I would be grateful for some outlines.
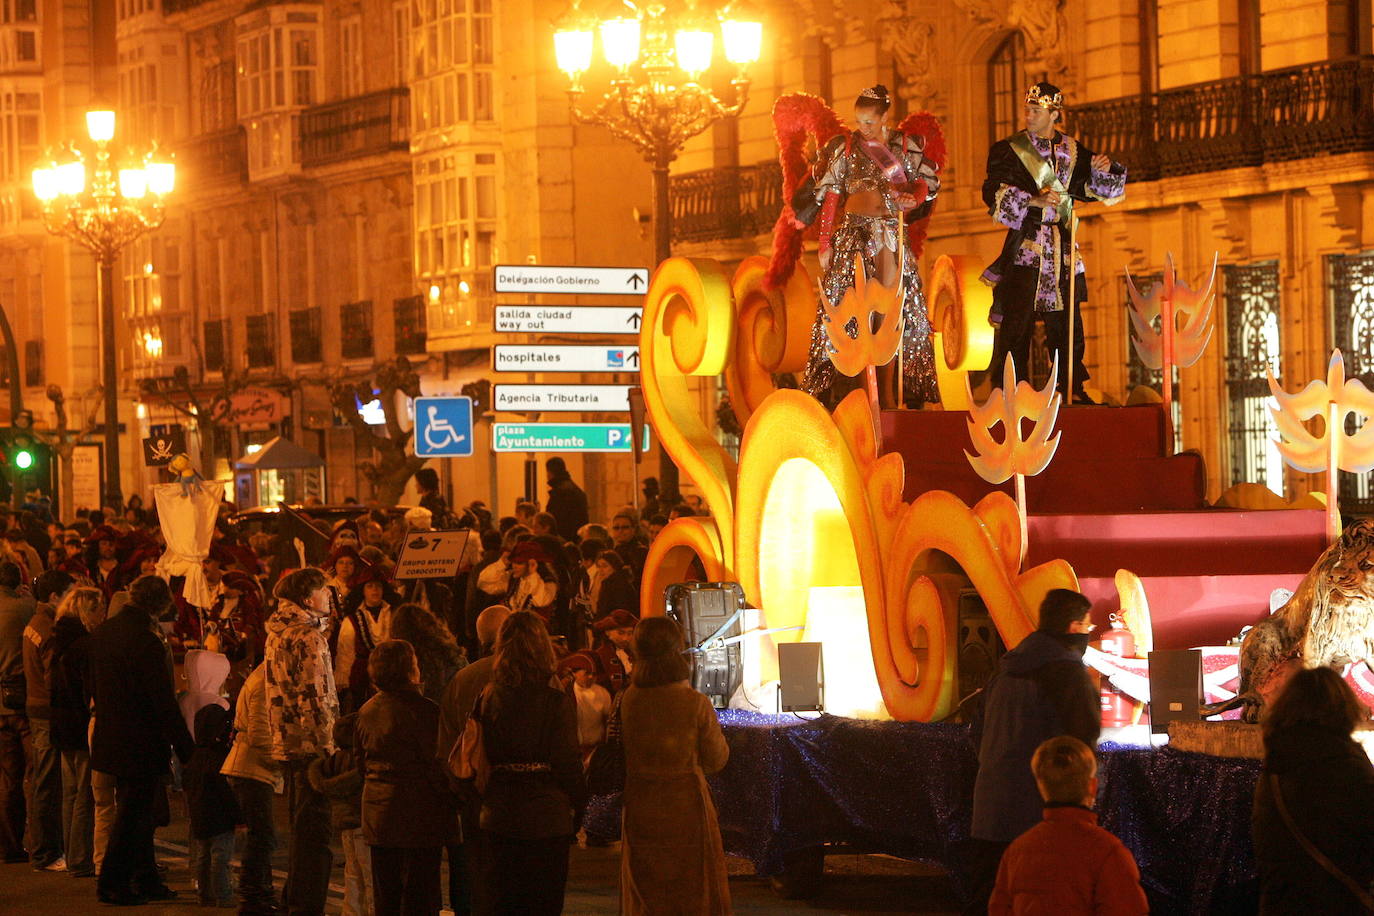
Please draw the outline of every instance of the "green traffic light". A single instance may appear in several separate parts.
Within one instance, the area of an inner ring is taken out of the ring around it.
[[[15,464],[18,469],[22,470],[26,470],[32,467],[34,462],[34,457],[32,451],[20,449],[15,455]]]

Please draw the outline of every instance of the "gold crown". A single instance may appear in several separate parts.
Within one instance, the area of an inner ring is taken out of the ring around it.
[[[1026,95],[1025,102],[1029,105],[1034,105],[1043,109],[1059,111],[1063,109],[1063,93],[1049,84],[1037,84],[1030,87]]]

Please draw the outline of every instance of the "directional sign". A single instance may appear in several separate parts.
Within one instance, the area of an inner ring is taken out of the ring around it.
[[[496,384],[494,388],[494,409],[500,411],[543,412],[629,412],[628,393],[630,385]]]
[[[649,274],[648,268],[618,267],[589,267],[533,265],[498,265],[494,267],[496,293],[626,295],[642,295],[647,289]]]
[[[638,334],[642,318],[642,308],[636,307],[562,306],[536,305],[532,306],[497,305],[492,323],[496,332],[509,333],[612,334]]]
[[[549,372],[638,372],[640,360],[638,346],[578,345],[494,345],[493,350],[493,368],[497,371]]]
[[[403,541],[392,577],[399,580],[434,578],[447,578],[456,574],[474,532],[470,530],[448,531],[408,531]]]
[[[473,455],[473,436],[472,403],[469,397],[421,397],[415,399],[414,451],[417,457],[468,457]]]
[[[632,448],[632,432],[629,424],[599,423],[527,423],[494,423],[492,429],[492,448],[494,452],[529,452],[552,451],[588,452],[630,452]],[[649,449],[649,427],[643,432],[644,450]]]

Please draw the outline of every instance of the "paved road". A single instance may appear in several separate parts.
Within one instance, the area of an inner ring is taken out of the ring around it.
[[[900,914],[948,914],[960,912],[947,879],[942,873],[916,864],[880,856],[834,856],[827,859],[827,876],[822,895],[809,901],[782,900],[775,895],[766,880],[756,877],[747,861],[730,859],[730,886],[736,913],[751,916],[778,916],[831,913],[870,916],[896,916]],[[36,916],[40,914],[114,913],[114,909],[97,904],[93,879],[75,879],[62,874],[36,873],[28,865],[0,865],[0,914],[7,916]],[[595,916],[618,913],[619,844],[606,848],[573,848],[565,912],[569,916]],[[158,832],[158,860],[169,867],[169,884],[182,893],[182,901],[136,908],[129,912],[187,916],[208,911],[197,906],[186,861],[186,821],[180,816],[171,826]],[[328,913],[338,913],[342,891],[342,857],[337,855]],[[276,865],[281,869],[284,857],[279,849]],[[284,822],[283,811],[278,811],[279,824]],[[284,874],[277,872],[278,888]]]

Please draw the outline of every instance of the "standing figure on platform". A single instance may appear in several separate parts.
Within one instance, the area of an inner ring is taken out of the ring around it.
[[[900,365],[907,403],[914,406],[939,400],[926,304],[905,226],[927,214],[939,190],[938,165],[926,157],[926,137],[889,129],[890,98],[884,85],[864,89],[854,104],[857,130],[834,137],[821,149],[814,185],[803,187],[793,202],[795,227],[801,228],[820,218],[819,259],[823,272],[822,293],[834,308],[855,285],[855,256],[861,257],[866,276],[889,287],[901,286],[903,331],[901,348],[896,363],[879,369],[882,406],[896,406],[898,387],[896,368]],[[820,305],[802,388],[821,400],[836,382],[829,335],[851,330],[831,328]]]
[[[1125,197],[1126,169],[1104,155],[1094,154],[1057,129],[1063,110],[1063,94],[1053,84],[1042,82],[1030,87],[1025,98],[1026,129],[991,146],[982,196],[993,218],[1008,229],[1000,256],[983,274],[984,281],[996,287],[990,322],[998,328],[990,369],[998,373],[1008,352],[1012,355],[1018,380],[1029,379],[1029,349],[1036,315],[1043,319],[1048,346],[1058,357],[1058,387],[1067,400],[1070,360],[1065,351],[1072,330],[1073,403],[1090,403],[1082,385],[1088,376],[1083,363],[1084,339],[1081,308],[1088,296],[1083,263],[1076,250],[1074,202],[1098,200],[1113,205]],[[1069,325],[1070,287],[1074,301],[1072,329]],[[1071,284],[1070,263],[1078,278]]]

